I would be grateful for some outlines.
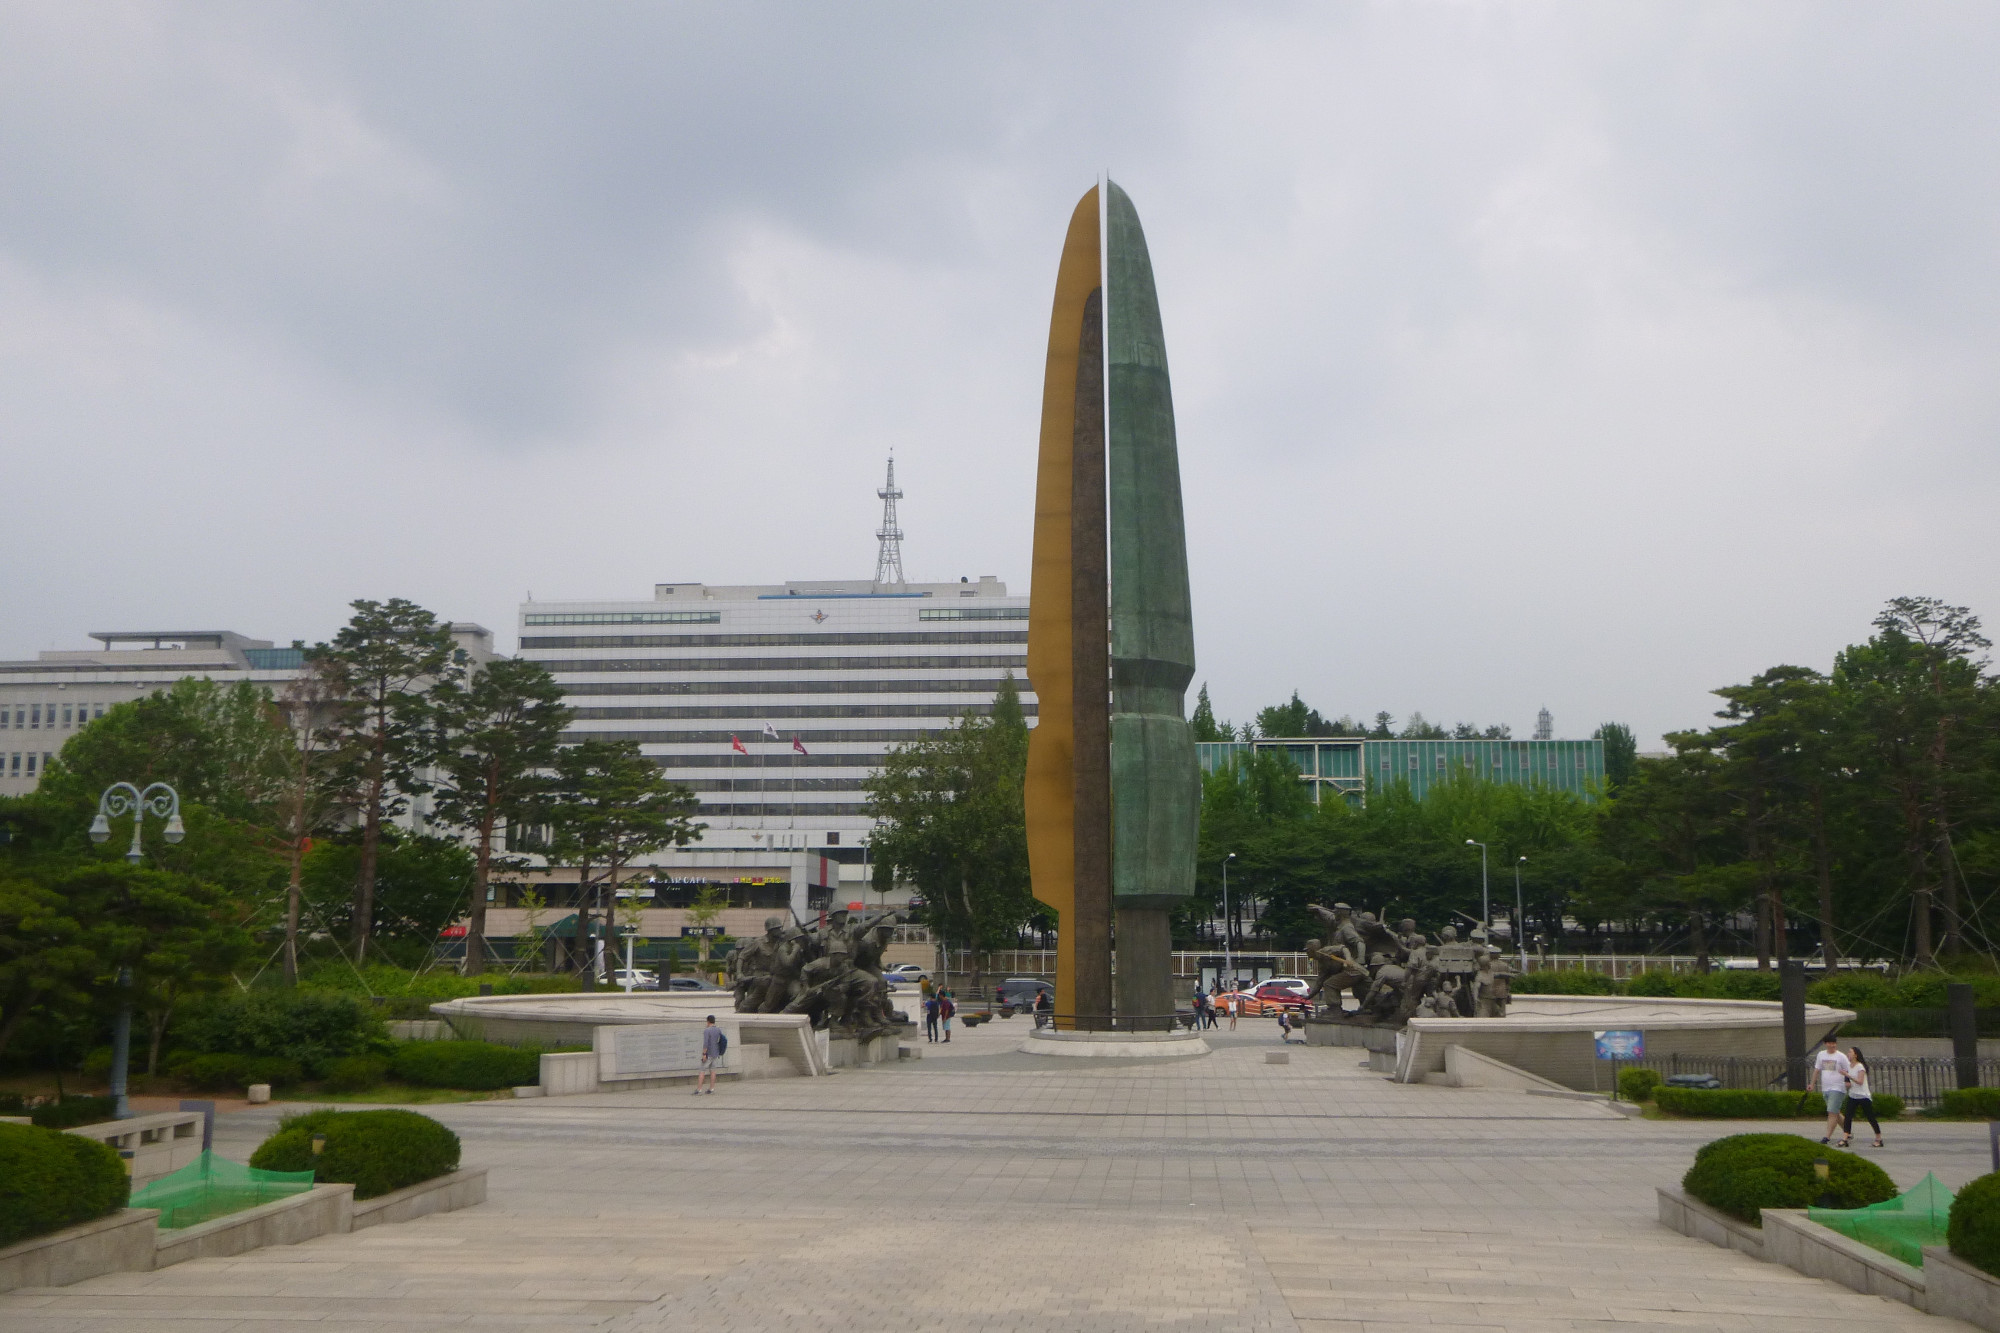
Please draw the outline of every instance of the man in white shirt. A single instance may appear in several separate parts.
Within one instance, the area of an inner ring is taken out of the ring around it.
[[[1830,1033],[1824,1040],[1822,1050],[1813,1058],[1813,1069],[1817,1072],[1819,1088],[1824,1098],[1827,1115],[1827,1132],[1820,1142],[1828,1144],[1839,1129],[1842,1109],[1846,1098],[1848,1073],[1851,1068],[1850,1058],[1839,1050],[1834,1036]]]

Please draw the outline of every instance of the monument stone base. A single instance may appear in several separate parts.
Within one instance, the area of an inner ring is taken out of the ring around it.
[[[1062,1031],[1039,1029],[1032,1032],[1018,1049],[1031,1054],[1075,1058],[1169,1058],[1206,1056],[1211,1049],[1203,1038],[1194,1032],[1182,1031],[1161,1033],[1137,1032]]]

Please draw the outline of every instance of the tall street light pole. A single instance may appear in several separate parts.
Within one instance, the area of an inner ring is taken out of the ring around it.
[[[1225,956],[1224,975],[1232,990],[1236,989],[1236,980],[1233,973],[1233,961],[1231,947],[1231,919],[1229,913],[1227,882],[1229,862],[1237,858],[1234,852],[1225,855],[1222,864],[1222,890],[1223,900]]]
[[[1528,859],[1524,856],[1519,856],[1514,868],[1517,894],[1517,902],[1515,927],[1521,974],[1526,975],[1524,912],[1521,882],[1521,866]]]
[[[164,783],[152,783],[142,791],[131,783],[119,782],[107,787],[101,796],[99,809],[88,830],[92,842],[101,845],[110,838],[110,818],[132,814],[134,833],[125,859],[136,867],[143,859],[142,832],[144,816],[148,813],[166,820],[163,836],[171,844],[178,844],[185,835],[176,790]],[[119,1002],[115,1020],[110,1077],[115,1119],[132,1117],[127,1091],[132,1010],[132,974],[129,965],[121,965],[118,972]]]
[[[1482,926],[1486,931],[1490,942],[1491,930],[1490,895],[1488,876],[1488,848],[1486,844],[1473,839],[1467,839],[1465,844],[1479,846],[1481,850],[1482,864]]]

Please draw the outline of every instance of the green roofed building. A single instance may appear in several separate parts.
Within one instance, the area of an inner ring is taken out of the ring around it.
[[[1604,744],[1599,740],[1375,739],[1359,737],[1310,738],[1267,738],[1246,742],[1197,742],[1197,759],[1204,773],[1216,772],[1251,751],[1280,751],[1312,788],[1315,805],[1336,795],[1353,803],[1364,803],[1369,790],[1381,791],[1399,780],[1420,800],[1432,786],[1458,774],[1517,785],[1550,787],[1593,800],[1604,787]]]

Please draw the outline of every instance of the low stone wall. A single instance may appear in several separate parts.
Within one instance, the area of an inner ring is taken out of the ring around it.
[[[1926,1272],[1840,1233],[1809,1220],[1804,1210],[1767,1209],[1762,1212],[1766,1259],[1810,1276],[1825,1278],[1862,1293],[1886,1297],[1920,1310],[1926,1309]]]
[[[1955,1257],[1945,1247],[1925,1247],[1922,1268],[1912,1266],[1808,1219],[1805,1210],[1764,1210],[1762,1231],[1687,1197],[1681,1189],[1657,1188],[1660,1223],[1684,1234],[1787,1266],[1804,1274],[1835,1282],[1861,1293],[1892,1299],[1929,1314],[1963,1320],[1990,1333],[2000,1333],[2000,1281]]]
[[[382,1224],[404,1222],[435,1213],[452,1211],[486,1202],[488,1167],[464,1169],[353,1204],[351,1212],[351,1229],[356,1230]]]
[[[1724,1248],[1736,1250],[1761,1260],[1766,1258],[1764,1234],[1759,1228],[1713,1209],[1676,1188],[1657,1187],[1657,1218],[1663,1225],[1680,1233]]]
[[[1926,1247],[1923,1251],[1923,1273],[1927,1286],[1924,1308],[1929,1314],[1959,1319],[1992,1333],[2000,1333],[2000,1280],[1972,1266],[1942,1247]]]
[[[134,1191],[197,1160],[202,1150],[204,1115],[201,1111],[176,1111],[149,1114],[73,1128],[65,1132],[107,1144],[115,1151],[133,1153],[128,1163]]]
[[[158,1210],[128,1208],[108,1216],[0,1248],[0,1293],[23,1287],[60,1287],[107,1273],[125,1271],[151,1271]]]
[[[180,1230],[158,1230],[150,1268],[164,1268],[197,1258],[231,1256],[268,1245],[292,1244],[324,1234],[343,1233],[351,1229],[353,1184],[318,1184],[308,1192],[264,1204]]]
[[[112,1272],[147,1272],[203,1257],[227,1257],[270,1245],[291,1244],[321,1236],[473,1206],[486,1200],[487,1167],[468,1168],[355,1204],[352,1184],[321,1184],[311,1190],[180,1230],[159,1229],[157,1209],[125,1209],[113,1215],[0,1249],[0,1293],[22,1287],[56,1287]]]

